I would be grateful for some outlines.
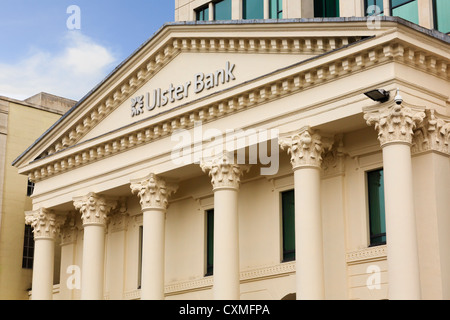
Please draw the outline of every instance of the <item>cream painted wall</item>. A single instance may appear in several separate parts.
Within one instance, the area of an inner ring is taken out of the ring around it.
[[[31,286],[31,270],[22,268],[23,242],[25,221],[24,212],[32,209],[31,199],[26,196],[27,188],[27,177],[17,173],[17,168],[11,166],[12,161],[31,144],[60,117],[60,115],[17,103],[8,102],[8,129],[6,139],[6,150],[4,164],[4,174],[1,178],[4,182],[2,205],[0,240],[0,299],[28,299],[28,290]]]

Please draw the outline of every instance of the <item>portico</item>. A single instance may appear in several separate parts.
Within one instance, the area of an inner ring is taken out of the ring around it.
[[[103,299],[207,299],[230,300],[265,298],[280,299],[292,293],[299,299],[364,299],[371,296],[386,299],[420,299],[435,295],[447,298],[448,254],[422,239],[445,237],[448,199],[443,192],[434,197],[422,194],[427,167],[440,173],[431,179],[436,189],[448,189],[450,120],[446,103],[448,51],[441,40],[394,20],[383,22],[379,31],[361,28],[365,22],[331,22],[320,30],[299,22],[270,25],[278,32],[268,31],[268,23],[246,24],[167,25],[103,84],[82,101],[15,162],[20,172],[36,182],[32,213],[26,214],[35,231],[35,273],[53,270],[54,240],[60,232],[65,236],[61,252],[60,287],[65,286],[68,267],[79,266],[81,274],[81,287],[61,290],[58,298]],[[371,247],[366,173],[381,168],[384,172],[386,244]],[[32,299],[52,299],[53,272],[33,279]],[[295,225],[284,224],[283,192],[294,190],[294,203],[286,202],[295,212]],[[381,280],[380,289],[374,293],[365,283],[369,266],[379,267]],[[391,100],[381,103],[372,101],[363,95],[372,88],[382,88],[391,93]],[[152,106],[147,92],[169,87],[164,95],[169,103]],[[199,121],[205,133],[200,141],[191,138],[185,146],[173,137],[181,133],[193,137]],[[283,261],[282,252],[285,241],[295,242],[295,260]],[[206,243],[213,240],[213,275],[206,273]],[[435,267],[442,278],[436,279],[428,272],[427,258],[439,259],[440,265]],[[201,74],[211,82],[198,91],[192,76]],[[230,144],[224,139],[231,130],[247,133]],[[206,212],[213,210],[213,232],[207,233]],[[273,165],[264,160],[277,161],[278,172],[267,174],[263,169]],[[398,88],[404,99],[398,105],[393,98]],[[428,40],[425,47],[416,47],[417,38]],[[252,133],[279,132],[279,137]],[[268,154],[281,150],[278,157],[260,157]],[[207,158],[197,157],[199,149],[207,154]],[[428,214],[425,203],[436,209]],[[440,229],[436,234],[429,234],[430,228]],[[419,79],[413,85],[409,79]]]

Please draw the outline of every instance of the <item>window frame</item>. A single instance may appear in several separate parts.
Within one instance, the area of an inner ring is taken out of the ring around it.
[[[205,222],[205,235],[204,244],[205,242],[204,248],[205,252],[204,259],[204,277],[206,277],[213,276],[214,272],[214,208],[209,208],[204,210]],[[210,214],[211,214],[213,218],[212,225],[212,229],[210,229]],[[210,233],[211,231],[212,240],[212,244],[211,242],[212,247],[210,247],[210,242],[208,241],[209,239]],[[209,258],[213,259],[212,260],[212,265],[208,265]],[[211,251],[212,257],[208,256]]]
[[[207,4],[202,6],[201,6],[195,9],[195,21],[209,21],[209,13],[210,7],[209,9],[209,4]],[[204,14],[202,15],[208,14],[208,17],[203,19],[199,19],[199,14]]]
[[[340,17],[340,0],[334,0],[337,5],[337,15],[335,16],[330,16],[322,15],[320,16],[316,15],[317,10],[316,5],[316,1],[322,1],[323,12],[326,13],[327,9],[326,11],[327,6],[325,0],[314,0],[313,4],[314,18],[329,18]]]
[[[270,0],[269,3],[269,19],[283,19],[283,1],[281,0]],[[276,17],[273,17],[272,14],[273,9],[272,11],[273,2],[277,3],[276,4]],[[281,14],[281,17],[278,16]]]
[[[138,228],[138,268],[137,287],[139,289],[141,289],[142,285],[142,269],[143,249],[143,226],[141,223]]]
[[[384,6],[384,2],[383,0],[365,0],[363,1],[364,9],[364,15],[365,17],[372,16],[380,16],[384,15],[385,10]],[[372,5],[376,5],[376,3],[377,1],[381,1],[382,6],[381,10],[382,9],[377,15],[373,14],[369,15],[367,12],[368,6],[369,8],[368,1],[373,1],[375,4],[370,4]]]
[[[389,6],[390,16],[394,16],[394,10],[401,7],[411,3],[416,2],[417,4],[417,15],[418,19],[417,24],[419,23],[420,15],[419,4],[419,0],[404,0],[407,1],[403,3],[394,7],[393,6],[393,0],[389,0]],[[399,16],[396,16],[412,23],[416,23],[414,22]]]
[[[375,247],[377,246],[386,245],[387,241],[387,232],[382,233],[375,235],[371,235],[372,223],[372,216],[370,204],[369,185],[369,175],[370,173],[382,170],[383,172],[383,197],[385,202],[384,187],[384,168],[379,166],[364,170],[365,182],[366,208],[367,208],[367,235],[368,247]],[[374,237],[383,237],[384,236],[386,241],[376,242],[378,243],[372,242]],[[386,217],[385,204],[384,206],[384,220],[385,224],[383,229],[386,230]]]
[[[279,190],[279,197],[280,219],[280,259],[281,263],[291,262],[296,260],[296,254],[295,231],[295,188],[291,186],[292,187],[287,187]],[[285,252],[285,238],[284,217],[285,217],[283,209],[283,194],[288,192],[293,192],[294,200],[294,222],[293,226],[294,230],[294,240],[293,244],[294,248],[293,252]],[[293,257],[286,258],[286,254],[290,254],[288,253],[293,253]]]
[[[24,232],[23,252],[22,259],[22,269],[33,269],[34,256],[34,252],[35,246],[34,237],[32,227],[31,225],[25,225]]]
[[[232,20],[233,10],[233,5],[232,0],[218,0],[216,1],[212,1],[213,15],[213,21],[221,21]],[[223,1],[230,1],[230,15],[229,19],[222,19],[218,20],[216,15],[217,15],[216,5],[221,2],[225,2]]]
[[[438,31],[446,34],[450,34],[450,29],[448,32],[440,31],[439,28],[439,24],[438,26],[439,21],[437,11],[437,0],[433,0],[432,2],[433,18],[433,28]]]
[[[256,0],[262,2],[262,17],[258,18],[250,18],[246,17],[246,1],[252,1],[250,0],[242,0],[241,3],[242,9],[242,19],[245,20],[257,20],[264,19],[264,13],[265,7],[264,9],[265,3],[265,1],[263,0]]]

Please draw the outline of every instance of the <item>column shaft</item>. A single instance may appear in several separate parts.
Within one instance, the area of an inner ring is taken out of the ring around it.
[[[420,284],[416,226],[415,217],[414,206],[411,156],[410,145],[404,144],[388,144],[383,149],[383,161],[384,171],[385,193],[386,226],[387,238],[388,262],[389,284],[389,295],[390,299],[420,299]]]
[[[105,239],[105,227],[101,225],[85,225],[84,230],[83,255],[82,270],[81,300],[103,300],[104,272],[104,261]]]
[[[133,193],[138,195],[143,213],[143,238],[141,296],[141,300],[164,300],[165,260],[165,217],[167,208],[169,203],[168,199],[172,193],[176,192],[178,187],[165,181],[154,174],[150,174],[148,177],[131,181],[131,189]]]
[[[320,201],[320,167],[300,167],[294,171],[295,197],[295,217],[296,263],[297,299],[301,300],[320,299],[324,299],[323,245],[321,212]]]
[[[53,296],[54,255],[54,239],[35,239],[35,247],[33,268],[32,287],[32,300],[52,300]]]
[[[365,113],[364,117],[368,125],[374,125],[378,133],[378,139],[381,145],[383,156],[385,200],[386,234],[389,287],[389,299],[420,299],[421,295],[417,238],[414,204],[411,150],[415,128],[423,123],[426,114],[421,110],[410,108],[403,103],[398,89],[395,101],[379,109]]]
[[[219,300],[239,300],[240,294],[239,249],[238,212],[237,204],[238,192],[236,189],[220,189],[215,191],[214,196],[214,299]]]
[[[164,300],[165,254],[165,209],[146,209],[143,213],[143,241],[142,264],[142,279],[141,300]]]

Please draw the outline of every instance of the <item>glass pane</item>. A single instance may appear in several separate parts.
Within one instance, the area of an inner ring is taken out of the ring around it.
[[[392,14],[393,16],[397,16],[414,23],[417,24],[419,23],[418,10],[418,1],[416,0],[411,2],[410,2],[396,8],[392,9]]]
[[[282,0],[270,0],[270,6],[269,8],[270,14],[269,18],[272,19],[282,19]]]
[[[450,1],[448,0],[435,0],[434,8],[435,8],[436,29],[441,32],[446,33],[450,32]]]
[[[202,9],[201,9],[197,11],[197,21],[208,21],[209,19],[209,7],[207,7]]]
[[[409,2],[414,1],[415,0],[391,0],[391,6],[392,8],[396,8],[397,7],[405,4]]]
[[[365,15],[368,16],[377,15],[381,15],[384,11],[383,4],[383,0],[365,0]]]
[[[339,0],[314,0],[314,16],[317,17],[339,17]]]
[[[295,260],[295,199],[294,190],[290,190],[282,193],[282,216],[283,238],[283,261],[290,261]]]
[[[370,245],[377,245],[386,243],[385,211],[384,190],[384,180],[383,171],[381,168],[380,170],[372,171],[367,173],[368,189],[369,211],[370,235]]]
[[[243,0],[243,19],[264,19],[264,0]]]
[[[231,4],[232,0],[221,0],[223,1],[216,2],[214,5],[214,20],[231,20],[232,12],[231,7],[232,9]]]
[[[206,275],[212,275],[213,273],[214,251],[214,210],[213,209],[207,211],[207,254],[206,264],[207,262],[206,269]]]

